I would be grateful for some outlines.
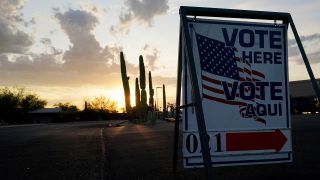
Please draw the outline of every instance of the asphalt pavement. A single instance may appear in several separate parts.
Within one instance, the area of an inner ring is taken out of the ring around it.
[[[86,180],[96,179],[99,180],[104,179],[104,172],[105,152],[102,151],[105,149],[103,131],[106,126],[106,122],[83,122],[81,123],[51,124],[27,125],[0,127],[0,180],[46,180],[77,180],[81,179]]]
[[[173,127],[173,123],[159,120],[156,125],[137,125],[121,121],[97,121],[93,122],[80,122],[57,124],[48,124],[13,126],[0,126],[0,180],[11,180],[36,180],[81,179],[85,180],[124,179],[135,179],[139,180],[156,179],[205,179],[202,169],[184,169],[182,166],[181,153],[179,153],[178,172],[172,173]],[[292,121],[293,133],[293,163],[249,166],[225,167],[213,168],[214,179],[220,180],[231,179],[274,179],[320,179],[320,116],[294,116]]]

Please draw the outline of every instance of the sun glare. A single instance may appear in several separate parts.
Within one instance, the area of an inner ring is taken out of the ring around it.
[[[121,112],[123,111],[121,110],[125,107],[125,103],[123,90],[119,89],[118,90],[114,90],[108,91],[108,97],[113,100],[117,103],[117,110]]]

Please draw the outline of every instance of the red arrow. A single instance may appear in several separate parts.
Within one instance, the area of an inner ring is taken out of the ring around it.
[[[287,140],[286,136],[278,129],[277,130],[269,132],[244,132],[230,133],[226,133],[226,150],[229,151],[236,151],[255,150],[265,150],[272,149],[276,150],[276,153],[280,151]]]

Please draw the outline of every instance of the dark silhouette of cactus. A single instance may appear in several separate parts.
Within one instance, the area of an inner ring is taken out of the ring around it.
[[[87,111],[88,109],[88,105],[86,100],[85,102],[85,106],[84,111]]]
[[[163,89],[162,87],[163,91],[163,117],[165,118],[167,115],[166,100],[166,94],[165,90],[165,86],[163,83]]]
[[[135,96],[136,110],[137,115],[139,114],[140,110],[140,90],[139,85],[138,78],[136,78],[135,83]]]
[[[145,88],[146,88],[146,85],[145,80],[146,82],[145,75],[145,68],[142,55],[140,55],[139,58],[139,64],[140,76],[140,80],[139,78],[140,82],[141,94],[141,100],[140,105],[141,117],[144,118],[146,117],[147,107],[147,96]]]
[[[151,108],[152,109],[153,109],[154,101],[154,90],[152,84],[152,80],[151,71],[149,71],[149,105]]]
[[[125,60],[124,57],[123,52],[120,52],[120,57],[121,71],[122,79],[124,90],[125,100],[125,104],[127,113],[130,113],[131,109],[130,96],[129,77],[127,76]]]

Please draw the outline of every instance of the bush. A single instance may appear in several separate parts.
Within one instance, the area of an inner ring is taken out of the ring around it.
[[[31,122],[27,112],[41,108],[42,108],[47,104],[47,100],[40,99],[38,95],[26,90],[23,88],[13,88],[3,87],[5,88],[0,88],[0,119],[2,119],[6,122],[11,123],[26,123]]]
[[[23,88],[11,88],[5,87],[0,89],[0,111],[5,112],[11,112],[17,110],[17,109],[26,112],[37,109],[42,108],[47,104],[47,101],[45,100],[40,99],[38,95],[30,92],[28,92]]]
[[[63,112],[78,112],[79,110],[77,106],[76,105],[72,105],[72,104],[68,102],[66,103],[60,103],[54,104],[54,107],[61,108]]]

